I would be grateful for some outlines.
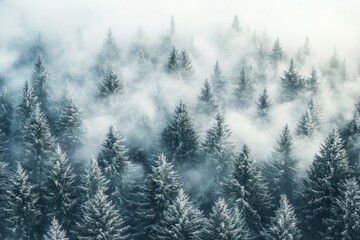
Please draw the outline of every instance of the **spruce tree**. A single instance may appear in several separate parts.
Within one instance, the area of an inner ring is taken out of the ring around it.
[[[360,188],[357,182],[353,177],[345,182],[344,190],[341,194],[336,200],[334,204],[331,209],[331,217],[326,220],[327,231],[325,235],[325,239],[330,240],[343,240],[358,239],[360,232]]]
[[[42,55],[39,55],[34,65],[34,70],[31,77],[31,81],[34,88],[34,91],[38,101],[40,105],[40,109],[46,114],[48,114],[49,106],[49,86],[50,76],[45,65],[44,60]]]
[[[218,110],[218,105],[215,97],[213,94],[211,86],[208,80],[206,79],[201,90],[201,94],[198,96],[198,100],[197,111],[204,114],[208,115],[212,114]]]
[[[159,225],[154,228],[154,232],[151,236],[152,239],[157,240],[157,239],[168,240],[176,239],[179,240],[200,240],[205,239],[204,236],[206,224],[206,219],[203,217],[201,212],[193,206],[188,197],[181,188],[178,195],[172,204],[170,204],[163,214],[163,217],[160,221]]]
[[[176,107],[174,115],[167,126],[164,129],[161,134],[161,140],[162,144],[168,155],[171,161],[177,166],[188,168],[195,164],[196,160],[198,148],[198,136],[194,129],[194,127],[186,106],[181,100],[179,106]]]
[[[281,194],[285,194],[292,202],[295,200],[298,183],[298,166],[299,160],[294,156],[293,143],[293,139],[287,124],[282,131],[277,142],[277,146],[269,162],[265,163],[264,174],[268,183],[268,187],[272,197],[275,204],[279,204],[280,196]]]
[[[175,74],[175,75],[179,73],[180,66],[179,59],[179,55],[178,50],[174,47],[173,47],[169,55],[167,65],[166,63],[165,69],[167,73],[171,74]]]
[[[294,65],[294,61],[292,60],[291,59],[290,64],[288,70],[284,71],[284,77],[281,78],[281,84],[280,82],[281,90],[281,97],[283,101],[289,101],[293,100],[301,94],[305,88],[305,81],[303,77],[296,72]]]
[[[26,80],[23,90],[22,97],[16,109],[17,122],[21,131],[23,126],[30,117],[34,110],[35,110],[37,101],[37,97],[35,95],[33,87],[30,81]]]
[[[234,32],[239,33],[241,30],[239,19],[237,13],[234,17],[232,24],[232,26],[231,26],[233,31],[236,31]]]
[[[38,236],[37,229],[40,218],[41,212],[37,208],[38,196],[34,192],[34,187],[28,180],[28,176],[25,170],[18,163],[14,176],[10,180],[10,188],[7,192],[8,199],[5,208],[8,216],[7,218],[8,228],[10,232],[9,236],[15,239],[30,240],[37,239]]]
[[[112,70],[108,70],[104,76],[103,80],[99,85],[98,97],[102,98],[106,98],[107,97],[112,96],[120,92],[124,87],[123,81],[121,77]]]
[[[84,137],[84,132],[81,114],[79,108],[75,104],[72,98],[66,98],[63,105],[60,110],[60,114],[56,125],[56,130],[58,137],[58,141],[60,144],[63,151],[67,153],[70,158],[73,157],[77,149],[81,146],[82,142],[82,138]]]
[[[34,110],[30,117],[26,123],[24,133],[24,141],[23,143],[25,155],[25,165],[27,170],[28,170],[31,181],[36,184],[43,182],[46,178],[46,172],[51,162],[51,159],[53,155],[54,143],[54,139],[50,131],[47,120],[43,113],[40,110],[38,104]]]
[[[51,224],[48,230],[44,236],[44,240],[68,240],[70,239],[66,237],[66,233],[62,228],[61,224],[55,219],[57,218],[53,218],[53,219],[51,222]]]
[[[235,91],[235,102],[236,106],[241,107],[246,107],[252,102],[252,98],[254,94],[254,88],[252,80],[248,77],[246,72],[244,68],[242,68],[242,69],[239,76],[237,80]]]
[[[243,213],[238,211],[237,209],[233,210],[229,209],[228,205],[223,198],[219,198],[215,203],[212,208],[212,212],[210,213],[209,220],[209,224],[207,232],[207,240],[234,240],[251,239],[251,234],[245,223],[243,216],[242,217]]]
[[[181,186],[178,174],[174,171],[171,163],[169,163],[164,155],[161,155],[156,158],[154,166],[151,167],[151,172],[146,176],[143,200],[140,204],[139,208],[137,211],[138,227],[137,231],[138,235],[138,239],[148,239],[155,234],[155,230],[159,225],[161,220],[164,220],[164,213],[175,200],[178,197]]]
[[[319,109],[318,109],[316,101],[314,97],[311,97],[311,98],[308,104],[306,111],[302,117],[298,125],[297,132],[298,135],[304,137],[312,137],[314,133],[320,129]]]
[[[272,219],[269,227],[266,232],[266,239],[271,240],[300,240],[301,236],[300,231],[298,227],[298,220],[295,214],[295,212],[292,206],[287,199],[286,195],[281,195],[280,202],[280,207],[276,210],[275,215]]]
[[[260,95],[256,104],[257,106],[257,114],[260,118],[267,119],[268,117],[269,112],[271,108],[271,103],[269,99],[269,97],[267,93],[267,89],[265,88],[264,87],[263,93]]]
[[[308,91],[314,95],[318,93],[319,89],[319,84],[318,82],[319,78],[317,72],[317,71],[313,65],[313,67],[309,78],[306,79],[306,83],[305,81],[307,91]]]
[[[54,217],[67,229],[71,228],[71,223],[73,222],[76,204],[76,195],[75,176],[73,172],[73,169],[67,158],[65,153],[63,153],[58,143],[55,148],[55,155],[52,160],[48,173],[47,179],[45,183],[44,189],[45,203],[47,215],[50,217]]]
[[[260,172],[256,168],[254,161],[251,155],[250,150],[247,145],[244,145],[242,151],[236,159],[232,178],[228,183],[224,185],[224,193],[231,203],[237,207],[244,214],[244,218],[246,223],[256,236],[255,239],[262,239],[261,235],[264,230],[264,224],[267,224],[269,213],[272,207],[268,193],[268,189]]]
[[[320,153],[316,155],[314,160],[308,171],[308,176],[304,181],[304,190],[302,196],[302,202],[305,203],[303,209],[303,213],[305,217],[306,231],[303,232],[308,234],[307,239],[317,239],[321,238],[327,229],[325,222],[331,215],[331,207],[335,204],[336,200],[344,190],[344,184],[347,179],[349,179],[350,173],[346,153],[344,149],[343,141],[337,131],[333,130],[326,139],[324,144],[321,146]]]
[[[281,46],[279,38],[278,37],[274,43],[269,56],[270,57],[270,61],[274,68],[277,69],[280,62],[283,60],[284,56],[282,46]]]
[[[8,168],[8,164],[4,162],[2,157],[0,154],[0,206],[2,206],[0,209],[0,221],[1,223],[5,223],[7,218],[6,214],[6,210],[4,206],[6,206],[7,202],[7,198],[8,194],[7,193],[9,189],[10,183],[10,176],[11,176]],[[6,229],[5,224],[1,224],[0,227],[0,237],[4,237],[6,233]]]
[[[0,131],[4,134],[6,139],[9,139],[11,132],[13,116],[13,107],[9,92],[5,89],[1,91],[0,98]]]
[[[121,204],[124,199],[124,195],[126,191],[125,176],[129,168],[129,160],[127,154],[128,150],[123,144],[125,140],[119,134],[115,129],[111,126],[106,136],[106,138],[102,146],[98,155],[98,164],[104,175],[109,182],[107,193],[111,198],[113,202],[117,204]]]
[[[213,69],[213,73],[211,77],[211,83],[214,88],[216,95],[219,99],[222,99],[225,93],[224,94],[226,83],[226,81],[222,71],[220,67],[220,65],[218,61],[216,61],[216,63]]]
[[[89,199],[82,207],[82,221],[77,223],[77,234],[78,239],[83,240],[121,240],[128,239],[130,235],[126,234],[128,227],[129,226],[125,226],[124,222],[119,213],[116,209],[115,206],[105,193],[103,189],[100,189],[93,198]]]
[[[183,79],[187,79],[191,78],[194,74],[194,72],[195,72],[191,62],[190,57],[187,51],[186,50],[182,50],[184,51],[181,51],[178,57],[179,58],[178,63],[179,61],[179,68],[180,74]]]

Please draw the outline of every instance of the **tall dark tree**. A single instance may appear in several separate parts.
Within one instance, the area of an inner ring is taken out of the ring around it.
[[[284,56],[283,50],[281,45],[280,42],[279,38],[277,38],[273,45],[273,46],[269,55],[271,64],[272,64],[275,69],[277,69],[280,62],[283,60]]]
[[[238,75],[235,91],[235,105],[241,107],[246,107],[251,103],[253,102],[254,89],[253,82],[245,70],[245,68],[242,68],[242,69],[239,76]]]
[[[179,59],[179,55],[178,50],[174,47],[173,47],[169,55],[167,65],[166,63],[165,69],[167,73],[172,74],[178,74],[180,67]]]
[[[317,104],[317,103],[314,97],[311,97],[306,110],[299,122],[297,130],[297,134],[303,137],[312,137],[314,133],[320,130],[320,126],[319,111]]]
[[[301,94],[305,88],[305,81],[303,77],[297,73],[294,66],[294,62],[292,59],[290,62],[289,68],[285,71],[284,72],[284,77],[281,78],[281,84],[280,82],[281,90],[281,96],[282,100],[286,101],[290,101],[293,100]]]
[[[6,138],[9,138],[11,133],[12,125],[13,113],[14,111],[11,98],[9,92],[6,90],[2,90],[1,94],[0,95],[0,131],[4,134]]]
[[[48,72],[43,58],[42,55],[39,55],[36,60],[35,64],[34,65],[34,70],[31,77],[31,81],[34,88],[35,95],[37,96],[37,99],[40,105],[40,109],[45,113],[48,113],[49,107],[49,86],[50,76]]]
[[[192,63],[189,55],[187,51],[186,50],[182,50],[184,51],[181,51],[178,57],[179,58],[178,63],[179,61],[179,68],[180,74],[183,79],[187,79],[191,78],[194,74],[195,71],[192,65]]]
[[[8,199],[8,192],[10,184],[10,172],[8,168],[8,164],[4,162],[3,158],[0,154],[0,206],[2,206],[0,210],[0,221],[1,223],[5,223],[7,218],[6,210],[4,206],[6,206]],[[0,237],[2,237],[3,238],[6,234],[6,224],[1,224],[0,227]]]
[[[294,210],[292,206],[287,199],[286,195],[281,195],[280,202],[280,207],[276,210],[275,215],[272,219],[269,227],[266,232],[266,239],[271,240],[301,240],[301,234],[299,228],[299,223]]]
[[[164,155],[160,155],[155,161],[155,163],[151,170],[151,173],[147,175],[145,182],[144,199],[137,211],[138,222],[137,227],[138,239],[142,239],[146,240],[149,239],[156,234],[155,229],[160,225],[160,221],[164,220],[164,213],[168,208],[176,199],[178,197],[181,186],[179,177],[173,169],[172,164],[168,162]]]
[[[314,160],[308,171],[308,176],[304,181],[304,190],[302,196],[302,202],[305,203],[303,212],[305,219],[306,231],[304,232],[306,239],[321,239],[327,230],[326,221],[331,215],[331,208],[336,202],[336,200],[344,190],[344,183],[351,176],[344,147],[343,142],[337,130],[333,130],[326,139],[324,145],[321,146],[320,153],[316,155]]]
[[[224,187],[224,193],[231,203],[237,207],[244,214],[244,218],[246,223],[256,236],[255,239],[263,239],[262,234],[264,230],[264,224],[268,223],[268,218],[272,207],[268,193],[268,189],[260,172],[256,168],[254,161],[250,153],[250,149],[244,144],[242,151],[236,159],[232,179]]]
[[[38,238],[37,225],[39,224],[40,218],[41,213],[37,207],[38,195],[34,193],[34,186],[29,182],[27,172],[20,166],[22,165],[18,164],[14,175],[11,179],[10,188],[7,192],[8,197],[7,202],[5,209],[8,215],[7,219],[9,234],[11,238],[15,239],[30,240]]]
[[[208,115],[212,114],[218,110],[218,105],[215,97],[212,91],[211,85],[210,84],[208,80],[206,79],[201,90],[201,94],[198,97],[198,103],[197,110],[202,113]]]
[[[35,110],[37,102],[37,98],[34,92],[33,86],[29,80],[26,80],[23,90],[22,97],[16,109],[17,122],[19,126],[21,132],[23,130],[21,129],[33,112]]]
[[[267,89],[265,88],[264,87],[263,93],[260,95],[256,104],[257,108],[257,113],[260,118],[267,119],[268,117],[269,112],[271,108],[271,103],[269,99],[269,97],[267,93]]]
[[[299,185],[298,180],[298,166],[299,160],[294,156],[293,139],[287,124],[282,131],[277,142],[277,146],[269,162],[265,163],[265,167],[264,172],[266,179],[268,183],[269,191],[272,197],[275,204],[279,203],[281,194],[288,196],[289,200],[293,202],[296,198],[297,186]]]
[[[125,183],[126,179],[125,175],[129,169],[129,160],[127,154],[128,150],[123,144],[124,140],[125,141],[113,127],[110,127],[105,140],[102,146],[98,156],[98,163],[100,168],[106,177],[109,181],[108,192],[110,196],[114,203],[121,204],[124,199],[124,195],[126,191],[126,185]]]
[[[114,95],[118,93],[124,88],[124,84],[122,78],[112,70],[108,70],[104,76],[103,80],[102,81],[99,85],[99,87],[98,96],[101,98],[105,98]]]
[[[216,61],[216,64],[215,64],[213,69],[213,73],[211,77],[211,83],[214,88],[215,93],[217,97],[221,99],[223,98],[225,93],[224,94],[226,83],[226,81],[223,73],[220,66],[219,61]]]
[[[205,239],[212,240],[234,240],[251,239],[251,231],[247,228],[243,215],[242,217],[243,213],[238,211],[237,209],[233,210],[229,208],[227,204],[223,198],[219,198],[215,203],[212,208],[212,212],[210,213],[209,220],[209,224],[207,232],[207,238]]]
[[[204,239],[206,223],[206,219],[203,217],[201,212],[193,206],[188,197],[181,188],[178,195],[173,203],[168,206],[168,207],[164,212],[163,217],[160,221],[159,225],[155,227],[153,235],[150,237],[155,240],[159,239],[168,240],[176,239],[181,240],[200,240]]]
[[[187,109],[187,107],[181,100],[180,105],[176,107],[174,116],[172,118],[169,123],[164,129],[161,134],[161,141],[168,155],[172,162],[177,166],[188,168],[196,162],[198,147],[198,136],[194,129],[193,124]]]

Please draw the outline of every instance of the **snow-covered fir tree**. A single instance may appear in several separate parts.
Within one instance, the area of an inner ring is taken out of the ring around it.
[[[34,88],[34,91],[38,101],[40,105],[40,109],[45,113],[48,113],[49,107],[49,92],[50,76],[49,74],[42,55],[39,55],[36,60],[36,61],[34,65],[34,70],[31,77],[31,81]]]
[[[41,213],[37,206],[38,199],[38,195],[34,191],[34,186],[29,182],[29,178],[26,172],[19,163],[15,172],[11,179],[10,188],[7,192],[7,204],[4,206],[8,216],[6,220],[9,232],[9,237],[14,239],[29,240],[38,239],[37,225],[39,224],[40,220]]]
[[[12,100],[10,96],[10,93],[5,89],[4,88],[0,94],[0,130],[5,136],[7,138],[10,136],[12,128],[12,122],[14,109],[13,108]]]
[[[186,105],[181,101],[178,107],[176,107],[175,112],[172,118],[168,124],[161,133],[161,141],[164,148],[170,160],[176,165],[174,166],[188,168],[193,165],[197,162],[198,142],[198,136],[195,130],[190,116]]]
[[[266,239],[271,240],[301,240],[301,234],[299,228],[299,223],[294,210],[292,206],[287,199],[286,195],[281,195],[280,202],[280,206],[275,212],[275,216],[272,218],[271,223],[266,232]]]
[[[209,217],[209,221],[207,231],[206,240],[234,240],[251,239],[251,232],[246,225],[244,220],[243,213],[235,208],[234,210],[229,208],[227,204],[223,198],[219,198],[215,203],[212,208],[212,210]]]
[[[179,55],[178,50],[174,47],[173,47],[169,55],[167,65],[166,63],[165,69],[167,73],[176,75],[177,74],[178,74],[180,67],[179,59]]]
[[[324,144],[321,146],[320,153],[315,156],[315,158],[308,171],[308,175],[304,182],[304,190],[302,194],[303,209],[304,219],[306,227],[306,232],[304,229],[304,236],[308,239],[317,239],[322,238],[327,229],[325,222],[331,215],[331,207],[335,204],[336,200],[344,190],[344,183],[350,176],[350,170],[348,165],[346,152],[344,149],[344,144],[337,130],[333,130],[326,139]]]
[[[120,92],[124,88],[124,84],[121,76],[116,73],[112,70],[108,70],[105,74],[101,83],[99,84],[98,97],[103,98],[110,97],[108,96],[113,96]]]
[[[44,236],[44,240],[68,240],[70,239],[66,237],[66,233],[63,229],[61,225],[56,219],[57,218],[53,218],[53,219],[51,222],[50,226],[48,230]]]
[[[212,88],[208,80],[206,79],[204,82],[200,95],[198,96],[198,100],[197,111],[206,115],[210,115],[214,113],[218,110],[219,106],[218,105],[215,97],[213,93]]]
[[[300,95],[302,94],[305,88],[305,79],[297,72],[296,72],[293,59],[290,62],[289,68],[285,71],[284,72],[284,77],[281,77],[281,83],[280,81],[281,91],[281,97],[283,101],[290,101],[295,99]]]
[[[213,86],[216,96],[221,100],[223,100],[225,93],[224,91],[226,90],[226,81],[222,70],[221,69],[219,62],[220,61],[216,61],[216,62],[213,69],[213,73],[211,76],[211,85]]]
[[[313,67],[309,78],[306,79],[306,83],[305,81],[307,91],[308,91],[313,94],[317,94],[319,90],[319,79],[317,71],[313,65]]]
[[[7,193],[9,189],[10,183],[10,178],[11,174],[9,170],[8,164],[4,162],[3,158],[4,157],[0,155],[0,206],[2,206],[0,209],[0,222],[4,224],[0,224],[0,237],[4,237],[6,233],[6,224],[3,223],[5,223],[7,218],[5,206],[6,206],[8,199],[8,195]]]
[[[195,71],[192,65],[188,51],[184,50],[182,51],[181,51],[178,57],[179,59],[179,68],[180,74],[183,79],[188,79],[192,77],[194,75]]]
[[[269,97],[267,93],[267,89],[265,87],[263,91],[263,92],[259,97],[256,104],[257,108],[257,114],[260,118],[264,119],[268,119],[269,112],[271,109],[271,105],[272,105],[270,101]]]
[[[284,55],[283,51],[279,38],[277,38],[273,45],[273,46],[269,55],[270,61],[274,68],[277,69],[280,62],[284,59]]]
[[[154,240],[160,239],[165,240],[179,239],[177,240],[200,240],[205,239],[206,219],[202,215],[200,211],[194,207],[188,197],[181,188],[179,193],[173,203],[169,205],[167,209],[164,211],[163,216],[158,225],[154,229],[154,233],[150,236]]]
[[[37,98],[34,92],[33,86],[29,80],[26,80],[25,83],[23,90],[22,95],[20,102],[17,106],[16,111],[17,123],[19,126],[19,135],[24,130],[22,129],[26,122],[30,117],[34,110],[35,110],[37,102]]]
[[[245,70],[243,67],[237,79],[234,95],[235,95],[235,103],[234,103],[236,106],[241,108],[246,107],[251,103],[253,102],[254,89],[253,82],[246,71]]]
[[[241,28],[239,20],[237,13],[234,17],[233,21],[231,26],[233,31],[236,31],[234,32],[239,33],[241,30]]]
[[[313,136],[315,132],[319,131],[320,129],[319,109],[317,105],[316,99],[312,96],[307,106],[307,108],[305,112],[301,118],[299,124],[298,122],[297,133],[298,135],[304,137],[311,137]]]

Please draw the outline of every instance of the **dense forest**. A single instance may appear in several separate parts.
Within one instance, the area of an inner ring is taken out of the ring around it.
[[[205,42],[195,37],[186,40],[179,34],[175,20],[171,18],[166,30],[153,41],[149,41],[145,33],[140,29],[128,45],[121,45],[115,28],[103,29],[103,43],[86,47],[86,29],[79,29],[73,33],[71,44],[62,44],[63,39],[48,39],[46,32],[0,46],[16,54],[7,69],[0,73],[0,239],[89,240],[151,239],[216,240],[278,240],[360,239],[360,117],[359,84],[360,68],[347,68],[346,60],[339,56],[336,49],[320,62],[309,38],[304,36],[298,49],[286,49],[280,38],[272,38],[243,26],[237,14],[227,28],[217,32],[212,39]]]

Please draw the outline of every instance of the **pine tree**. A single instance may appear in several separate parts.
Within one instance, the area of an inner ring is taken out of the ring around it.
[[[58,137],[58,142],[60,143],[62,150],[66,152],[69,157],[73,157],[76,151],[82,144],[82,139],[84,135],[84,131],[82,121],[82,117],[79,108],[75,104],[72,98],[64,100],[64,105],[61,107],[56,129]]]
[[[0,154],[0,206],[2,206],[0,209],[0,221],[1,223],[5,223],[7,218],[6,213],[5,207],[7,203],[7,196],[8,196],[7,192],[9,189],[10,183],[9,178],[10,180],[10,173],[8,168],[8,164],[4,162],[2,157]],[[0,227],[0,237],[1,237],[5,236],[6,230],[5,224],[1,224]]]
[[[93,198],[89,199],[84,205],[82,209],[82,221],[77,223],[78,230],[77,231],[77,235],[78,239],[83,240],[121,240],[128,239],[130,235],[126,234],[128,227],[129,226],[125,226],[123,221],[119,213],[116,209],[115,206],[105,193],[103,189],[100,189]]]
[[[282,133],[279,137],[277,144],[278,145],[273,154],[269,162],[265,164],[264,174],[268,182],[268,187],[275,204],[279,203],[280,197],[281,194],[285,194],[291,200],[289,201],[294,201],[296,197],[296,192],[298,184],[298,166],[299,160],[294,156],[293,147],[293,139],[287,124],[282,131]]]
[[[151,169],[151,173],[147,175],[145,182],[144,199],[139,208],[136,214],[139,222],[137,231],[139,235],[137,239],[150,239],[150,236],[154,235],[154,231],[159,225],[160,221],[164,219],[164,213],[168,208],[176,199],[178,197],[181,186],[179,177],[173,169],[173,165],[169,163],[164,155],[159,155]]]
[[[45,113],[47,114],[49,109],[49,86],[50,76],[45,65],[44,60],[42,55],[39,55],[34,65],[34,70],[32,74],[31,81],[34,88],[34,91],[38,101],[40,105],[40,109]]]
[[[181,100],[179,106],[176,107],[174,115],[168,125],[164,129],[161,134],[161,139],[162,143],[170,158],[175,164],[176,166],[185,167],[189,167],[195,163],[197,154],[198,146],[198,138],[197,134],[194,129],[192,121],[188,112],[187,107]]]
[[[270,61],[275,69],[277,69],[279,64],[283,59],[284,58],[283,54],[283,50],[281,46],[279,38],[278,37],[274,43],[269,56],[270,57]]]
[[[314,95],[317,94],[319,90],[318,81],[319,80],[317,72],[315,68],[316,67],[313,67],[309,78],[305,80],[307,81],[305,82],[306,86],[306,89]]]
[[[76,195],[75,176],[73,172],[73,169],[67,158],[65,153],[63,153],[58,143],[55,148],[55,155],[51,163],[48,173],[47,179],[45,183],[44,192],[46,203],[46,211],[49,217],[55,217],[66,229],[70,228],[74,217],[76,202]]]
[[[330,218],[326,220],[327,230],[325,237],[325,239],[330,240],[343,240],[358,239],[360,232],[360,188],[356,180],[353,178],[345,181],[344,191],[336,200],[335,204],[332,206],[331,211],[332,214]]]
[[[98,164],[104,175],[109,181],[108,192],[113,202],[117,204],[121,204],[124,199],[124,194],[126,190],[125,177],[129,168],[129,160],[127,155],[128,149],[122,144],[125,140],[117,133],[115,129],[111,126],[107,134],[104,142],[98,156]]]
[[[257,112],[258,116],[264,119],[267,119],[268,117],[269,112],[271,108],[271,103],[269,99],[269,97],[267,93],[267,89],[265,88],[264,87],[263,93],[260,95],[256,104],[257,106]]]
[[[201,90],[201,93],[199,97],[198,95],[198,104],[197,108],[198,112],[208,115],[212,114],[218,110],[218,105],[216,100],[213,94],[211,86],[208,80],[206,79]]]
[[[33,190],[34,186],[28,181],[28,176],[25,170],[18,164],[16,171],[14,175],[11,179],[10,188],[7,192],[8,197],[7,201],[7,205],[5,207],[8,216],[7,220],[11,237],[14,239],[18,239],[27,240],[37,239],[37,234],[36,229],[38,222],[39,224],[40,212],[35,205],[37,205],[38,197]]]
[[[252,98],[254,94],[254,88],[252,80],[248,77],[246,72],[244,68],[243,67],[238,78],[235,90],[235,95],[236,101],[235,99],[235,104],[240,107],[246,107],[252,102]]]
[[[98,96],[101,98],[105,98],[116,94],[120,92],[124,87],[123,81],[121,77],[117,76],[119,75],[112,71],[114,70],[108,70],[104,76],[103,80],[99,85],[99,89]]]
[[[91,160],[90,165],[86,170],[85,174],[82,177],[82,181],[81,188],[84,192],[86,200],[87,199],[93,198],[97,192],[101,189],[103,189],[107,193],[108,189],[109,180],[107,180],[98,164],[98,162],[96,158],[92,157]]]
[[[310,42],[308,37],[307,37],[303,45],[303,46],[300,47],[296,55],[296,59],[301,65],[305,62],[306,58],[310,55],[311,51],[310,46]]]
[[[175,74],[176,76],[179,72],[180,68],[179,55],[178,50],[174,47],[173,47],[169,55],[167,64],[166,64],[165,68],[166,72],[170,74]]]
[[[294,62],[295,61],[291,60],[290,63],[288,70],[284,71],[284,76],[281,80],[281,84],[280,84],[282,91],[281,89],[281,94],[282,100],[286,101],[290,101],[295,99],[295,98],[301,94],[305,87],[305,81],[303,77],[301,76],[295,71]]]
[[[234,240],[251,239],[251,234],[245,223],[242,213],[236,210],[231,211],[223,198],[219,198],[215,203],[212,208],[212,212],[210,213],[209,220],[209,224],[207,234],[207,240]]]
[[[261,234],[264,229],[264,224],[266,224],[269,213],[272,207],[271,205],[267,187],[260,173],[257,169],[250,153],[250,149],[244,144],[242,151],[236,159],[232,179],[224,187],[224,193],[231,203],[235,205],[242,213],[243,211],[245,221],[249,228],[254,231],[257,239],[261,239]]]
[[[237,13],[234,17],[232,24],[232,26],[231,26],[233,31],[236,31],[234,32],[239,33],[241,30],[239,19]]]
[[[267,230],[266,239],[273,240],[300,240],[301,236],[300,231],[298,227],[298,221],[296,217],[295,212],[292,206],[289,202],[286,195],[281,195],[280,202],[280,207],[276,210],[275,215],[271,220],[271,224]]]
[[[10,137],[13,117],[13,111],[12,100],[10,99],[10,95],[8,91],[4,90],[3,90],[0,95],[0,131],[4,134],[7,139]]]
[[[113,69],[117,69],[120,63],[121,59],[121,54],[120,49],[111,29],[109,29],[104,40],[102,48],[97,57],[97,63],[95,67],[97,75],[99,76],[103,76],[111,70]]]
[[[222,99],[222,98],[224,94],[226,83],[225,78],[221,69],[218,61],[216,61],[216,63],[213,69],[213,73],[211,77],[211,83],[214,88],[216,95],[218,98]]]
[[[305,204],[303,212],[305,216],[305,221],[307,229],[306,233],[308,234],[307,239],[317,239],[322,238],[322,234],[326,232],[325,220],[331,216],[330,208],[335,204],[336,200],[344,190],[344,184],[347,179],[349,179],[350,173],[348,165],[346,153],[344,149],[343,142],[339,134],[336,130],[333,130],[325,141],[325,144],[321,146],[320,153],[316,155],[314,160],[308,171],[308,176],[304,181],[304,191],[302,196],[302,200]]]
[[[307,109],[305,113],[302,117],[298,125],[297,132],[298,135],[305,137],[312,137],[315,132],[319,130],[320,130],[320,126],[319,111],[314,97],[311,97],[311,98],[308,104]]]
[[[178,63],[179,61],[179,66],[180,74],[183,79],[187,79],[191,78],[194,74],[194,72],[195,72],[191,62],[190,57],[187,51],[186,50],[182,50],[184,51],[181,51],[178,57],[179,57]]]
[[[53,218],[53,219],[49,228],[47,232],[44,237],[44,240],[68,240],[70,239],[66,237],[66,233],[65,232],[62,228],[61,224],[55,219],[57,218]]]
[[[181,188],[178,195],[173,203],[169,205],[167,209],[164,212],[163,217],[160,221],[159,225],[155,227],[154,232],[150,237],[155,240],[159,239],[166,240],[170,240],[174,239],[181,240],[200,240],[205,239],[204,236],[206,223],[205,219],[200,211],[192,206],[192,204],[187,196]]]
[[[30,81],[26,80],[23,90],[23,92],[21,100],[16,109],[17,116],[17,120],[20,126],[25,124],[25,123],[30,117],[36,107],[37,99],[35,95],[33,87]]]
[[[46,178],[46,172],[50,164],[51,158],[53,155],[54,143],[54,139],[51,133],[48,125],[47,120],[44,115],[40,110],[38,104],[34,110],[30,117],[26,123],[24,133],[24,142],[23,142],[25,154],[26,168],[29,171],[29,175],[32,182],[36,184],[43,182]]]

